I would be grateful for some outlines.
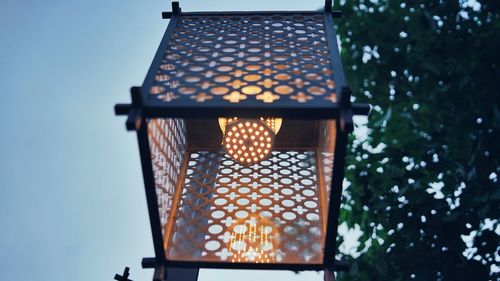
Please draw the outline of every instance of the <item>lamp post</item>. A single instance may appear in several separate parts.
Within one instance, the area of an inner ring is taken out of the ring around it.
[[[142,86],[131,88],[132,103],[115,105],[116,115],[127,115],[126,128],[137,132],[144,181],[155,252],[155,258],[143,258],[143,267],[155,267],[154,280],[175,280],[175,275],[196,280],[198,268],[263,269],[286,270],[325,270],[325,279],[332,280],[334,271],[345,269],[335,258],[337,230],[348,134],[353,130],[352,114],[368,115],[369,105],[350,103],[350,91],[345,82],[333,21],[340,14],[331,10],[331,1],[326,1],[324,11],[222,12],[182,12],[177,2],[172,2],[172,12],[164,12],[162,17],[171,19]]]

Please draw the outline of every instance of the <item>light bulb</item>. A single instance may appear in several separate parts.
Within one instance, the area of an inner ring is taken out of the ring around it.
[[[242,261],[256,263],[266,263],[275,262],[277,253],[276,252],[280,247],[281,241],[278,229],[274,223],[264,217],[252,217],[249,219],[235,221],[230,229],[229,241],[227,242],[226,246],[231,253],[231,262],[240,262]]]
[[[234,160],[241,164],[248,165],[257,163],[269,157],[274,143],[274,139],[280,128],[282,123],[282,118],[266,118],[262,117],[258,119],[234,118],[219,118],[219,124],[224,135],[223,138],[222,146],[227,154]],[[248,153],[243,151],[256,151],[259,153]],[[261,148],[265,149],[263,154]]]

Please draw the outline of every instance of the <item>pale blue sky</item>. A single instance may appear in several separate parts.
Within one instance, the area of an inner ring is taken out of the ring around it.
[[[29,280],[54,281],[112,280],[114,273],[123,270],[123,266],[130,266],[134,281],[151,281],[152,271],[140,268],[141,257],[153,255],[152,243],[135,134],[125,132],[124,119],[113,116],[113,105],[118,102],[129,102],[129,86],[141,84],[168,22],[161,19],[161,12],[170,9],[170,2],[157,0],[139,1],[90,1],[60,0],[41,1],[1,0],[0,5],[0,234],[0,280],[19,281]],[[271,1],[267,0],[238,1],[232,0],[216,1],[186,0],[180,2],[184,11],[223,10],[309,10],[321,7],[324,0]],[[199,280],[269,280],[279,278],[290,280],[322,280],[322,275],[312,272],[297,275],[289,272],[262,272],[202,270]]]

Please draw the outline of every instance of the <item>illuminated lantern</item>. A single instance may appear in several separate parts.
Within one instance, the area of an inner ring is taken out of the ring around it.
[[[168,268],[181,267],[194,269],[207,268],[299,270],[325,270],[329,272],[345,269],[334,257],[348,134],[353,130],[352,114],[368,114],[369,105],[350,103],[350,89],[346,86],[332,18],[339,13],[331,11],[331,1],[326,1],[325,11],[221,12],[181,12],[177,3],[173,2],[173,11],[163,14],[170,22],[142,86],[132,88],[132,103],[115,105],[116,114],[127,115],[127,128],[137,133],[156,257],[143,260],[144,267],[156,267],[155,280],[163,280]]]

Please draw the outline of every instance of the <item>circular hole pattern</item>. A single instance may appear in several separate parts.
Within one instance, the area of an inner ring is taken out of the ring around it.
[[[178,23],[176,34],[180,35],[172,37],[165,51],[165,55],[156,74],[153,85],[147,92],[163,102],[174,102],[187,99],[184,95],[196,95],[196,98],[189,97],[192,102],[202,102],[217,100],[234,103],[243,102],[309,102],[322,99],[314,99],[315,96],[334,94],[332,90],[334,89],[327,42],[325,36],[324,18],[313,15],[264,15],[259,17],[251,15],[233,15],[235,16],[211,17],[191,16],[185,17]],[[264,89],[275,95],[291,95],[286,98],[269,98]],[[216,96],[224,96],[223,100]],[[236,96],[235,91],[241,95]],[[325,98],[334,102],[336,100]],[[165,97],[166,91],[169,96]],[[245,98],[240,96],[250,96]]]

